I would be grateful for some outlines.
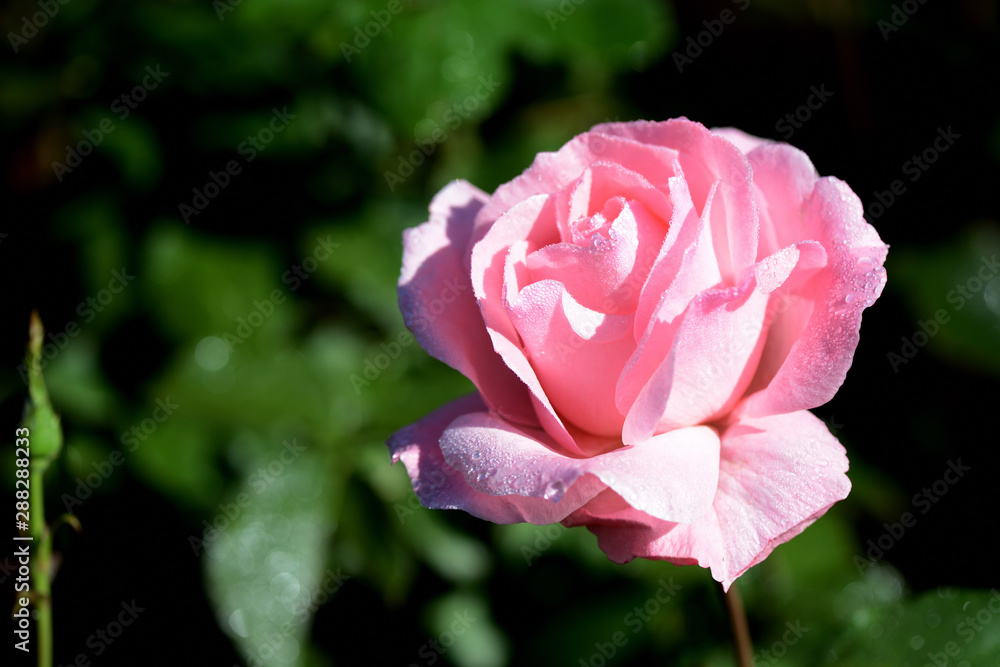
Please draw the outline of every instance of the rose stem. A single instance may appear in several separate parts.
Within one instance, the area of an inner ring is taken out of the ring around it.
[[[734,648],[738,665],[742,667],[752,667],[752,645],[745,610],[735,582],[730,587],[728,593],[722,588],[722,593],[730,620],[734,639]]]

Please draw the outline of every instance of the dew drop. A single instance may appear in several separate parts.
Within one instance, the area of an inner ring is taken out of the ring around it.
[[[560,480],[553,480],[547,484],[543,495],[544,499],[558,502],[565,492],[565,484]]]
[[[591,237],[591,244],[592,248],[599,251],[603,250],[609,246],[610,242],[606,239],[599,233],[595,232]]]
[[[849,304],[854,302],[856,300],[857,296],[853,293],[848,293],[845,297],[845,302]]]
[[[472,458],[477,460],[481,458],[482,454],[482,452],[480,451],[476,451],[472,453]]]

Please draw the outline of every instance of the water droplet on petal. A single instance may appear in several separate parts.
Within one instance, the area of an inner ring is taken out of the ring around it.
[[[560,480],[553,480],[548,483],[544,491],[543,497],[547,500],[558,502],[562,497],[566,491],[565,484]]]
[[[848,293],[845,297],[845,302],[849,304],[854,302],[856,300],[857,296],[853,293]]]
[[[591,247],[596,250],[600,251],[606,249],[611,243],[599,233],[595,232],[591,237]]]

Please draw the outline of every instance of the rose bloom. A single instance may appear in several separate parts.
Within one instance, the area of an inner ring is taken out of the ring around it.
[[[604,124],[576,137],[555,153],[539,153],[531,167],[490,196],[464,181],[451,182],[431,201],[429,221],[405,232],[399,298],[406,323],[426,351],[467,376],[478,389],[395,433],[388,443],[394,461],[402,460],[424,507],[460,509],[492,522],[585,525],[611,559],[622,563],[638,557],[705,566],[726,589],[742,573],[813,522],[851,490],[844,448],[808,409],[827,403],[844,380],[859,339],[861,314],[883,291],[887,247],[863,217],[860,200],[842,180],[818,176],[806,154],[789,145],[755,138],[733,129],[710,129],[684,119]]]

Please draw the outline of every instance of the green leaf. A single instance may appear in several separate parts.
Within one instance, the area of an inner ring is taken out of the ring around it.
[[[449,660],[460,667],[501,667],[507,664],[508,649],[507,640],[502,630],[496,626],[489,614],[489,605],[486,599],[477,593],[456,592],[438,599],[428,606],[428,621],[435,643],[428,642],[424,647],[430,646],[430,653],[421,653],[418,648],[415,654],[422,657],[426,655],[447,655]],[[438,654],[437,646],[442,650]]]
[[[204,558],[208,592],[215,608],[219,624],[232,639],[247,662],[270,666],[303,664],[304,644],[308,643],[309,625],[319,604],[335,594],[351,576],[327,566],[327,545],[334,526],[329,512],[330,485],[322,459],[308,450],[286,463],[288,450],[277,446],[268,451],[262,449],[250,468],[257,470],[245,479],[210,522],[221,529],[206,531]]]

